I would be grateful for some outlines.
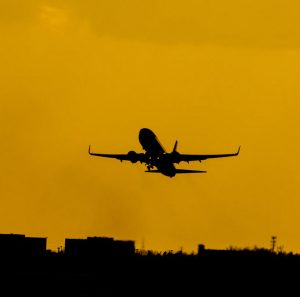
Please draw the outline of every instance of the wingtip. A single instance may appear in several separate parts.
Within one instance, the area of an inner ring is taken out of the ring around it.
[[[90,154],[90,144],[89,147],[88,153]]]
[[[237,156],[239,154],[241,146],[240,145],[236,154]]]

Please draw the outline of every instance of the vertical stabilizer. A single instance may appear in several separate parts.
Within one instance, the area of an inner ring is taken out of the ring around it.
[[[175,153],[173,152],[177,152],[177,147],[178,141],[176,140],[174,147],[172,152]]]

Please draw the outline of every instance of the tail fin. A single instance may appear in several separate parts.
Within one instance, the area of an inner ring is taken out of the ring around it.
[[[177,152],[177,147],[178,141],[176,140],[174,147],[172,152],[174,153]]]

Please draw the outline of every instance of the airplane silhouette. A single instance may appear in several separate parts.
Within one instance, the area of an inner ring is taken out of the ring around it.
[[[207,171],[195,170],[177,169],[174,165],[174,163],[179,163],[183,161],[188,163],[191,161],[200,161],[211,158],[217,158],[235,156],[239,155],[240,147],[236,153],[228,154],[215,154],[205,155],[185,154],[181,154],[177,151],[177,147],[178,141],[176,141],[172,153],[167,153],[160,143],[154,132],[147,128],[142,128],[139,133],[139,141],[146,153],[138,153],[134,151],[129,151],[128,154],[106,154],[92,153],[89,145],[89,151],[88,151],[90,155],[117,159],[121,161],[125,160],[134,163],[138,162],[146,164],[147,170],[144,172],[153,173],[160,173],[166,176],[170,177],[174,177],[178,173],[204,173]]]

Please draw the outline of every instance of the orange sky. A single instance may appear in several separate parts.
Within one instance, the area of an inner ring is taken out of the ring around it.
[[[135,240],[137,249],[144,243],[146,249],[196,251],[200,242],[210,248],[245,247],[270,247],[271,236],[276,235],[281,246],[287,251],[300,252],[299,148],[300,44],[300,2],[295,0],[237,1],[170,0],[145,2],[136,0],[121,1],[35,0],[2,0],[0,4],[0,164],[0,233],[17,233],[48,237],[48,248],[54,249],[64,244],[64,238],[84,238],[88,236],[109,236],[114,238]],[[207,174],[179,175],[171,179],[162,175],[144,174],[144,165],[92,157],[87,153],[89,143],[94,151],[105,153],[126,153],[130,150],[142,152],[138,139],[138,133],[141,127],[152,128],[167,151],[172,150],[175,140],[179,141],[178,150],[183,153],[233,153],[241,145],[241,152],[238,157],[183,164],[177,167],[207,170]]]

